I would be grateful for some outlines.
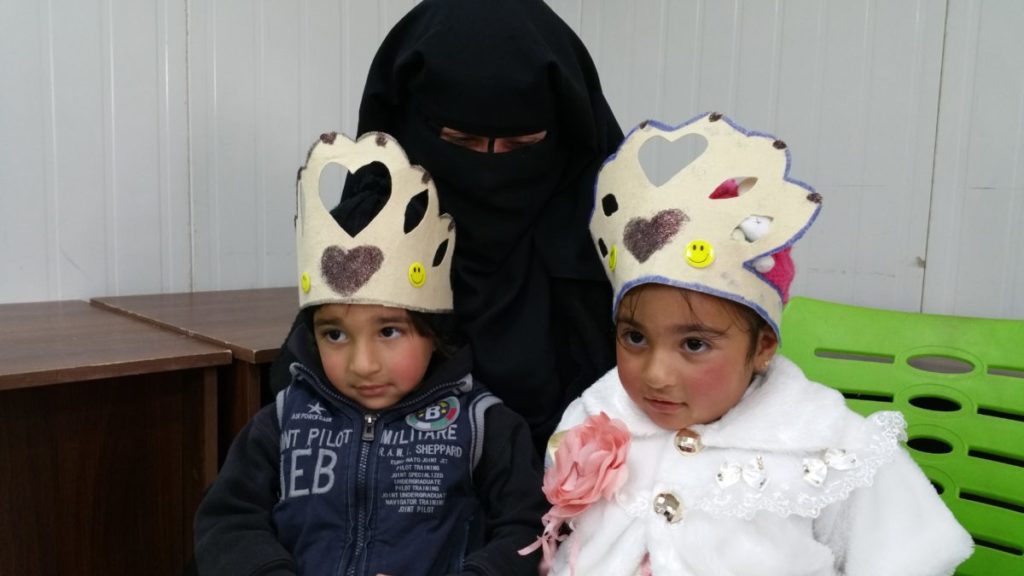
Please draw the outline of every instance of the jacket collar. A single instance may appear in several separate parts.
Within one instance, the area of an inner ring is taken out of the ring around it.
[[[839,434],[843,427],[835,425],[837,420],[850,417],[844,399],[838,392],[808,380],[797,366],[783,356],[776,356],[765,375],[754,380],[737,405],[715,422],[692,426],[691,430],[701,435],[704,445],[723,448],[738,448],[768,451],[800,451],[817,450],[842,444]],[[585,392],[581,398],[586,414],[593,415],[602,411],[625,422],[634,436],[643,437],[672,432],[657,426],[629,399],[622,386],[616,369],[612,369]]]

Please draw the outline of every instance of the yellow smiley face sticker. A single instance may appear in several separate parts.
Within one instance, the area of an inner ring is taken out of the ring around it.
[[[714,250],[710,243],[702,240],[694,240],[687,244],[685,252],[685,258],[690,265],[696,268],[704,268],[711,264],[714,260]]]
[[[617,247],[613,244],[610,248],[609,252],[608,261],[609,270],[614,271],[616,266],[617,256]]]
[[[423,264],[419,262],[413,262],[409,268],[408,275],[409,281],[411,285],[418,288],[423,286],[426,281],[426,273]]]
[[[304,293],[308,293],[311,288],[311,284],[309,274],[304,272],[301,276],[300,283],[301,288]]]

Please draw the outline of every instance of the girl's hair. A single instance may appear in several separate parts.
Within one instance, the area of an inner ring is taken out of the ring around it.
[[[760,334],[763,329],[771,330],[766,321],[752,309],[736,302],[720,297],[715,298],[724,306],[734,321],[739,325],[741,329],[748,333],[748,341],[747,360],[751,362],[756,354]],[[642,284],[629,290],[620,303],[620,308],[629,301],[627,318],[633,319],[641,296],[648,284]],[[690,301],[690,289],[677,288],[680,295],[685,301],[691,313],[699,320],[699,316]]]

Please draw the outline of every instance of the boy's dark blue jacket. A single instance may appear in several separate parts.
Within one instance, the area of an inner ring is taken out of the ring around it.
[[[288,344],[301,360],[292,366],[293,382],[273,403],[260,411],[235,439],[221,472],[201,504],[196,519],[196,557],[200,575],[353,575],[428,576],[453,574],[536,575],[539,555],[519,556],[517,550],[531,544],[543,530],[540,519],[548,507],[540,488],[542,477],[526,423],[471,380],[469,349],[431,368],[423,384],[396,405],[382,412],[369,412],[337,393],[325,378],[306,331],[295,330]]]

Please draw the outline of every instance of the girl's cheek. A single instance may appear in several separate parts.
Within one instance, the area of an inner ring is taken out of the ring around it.
[[[730,387],[728,385],[729,371],[721,367],[703,367],[692,372],[689,381],[689,394],[691,397],[708,398],[714,398],[720,396],[726,396],[727,392]]]

